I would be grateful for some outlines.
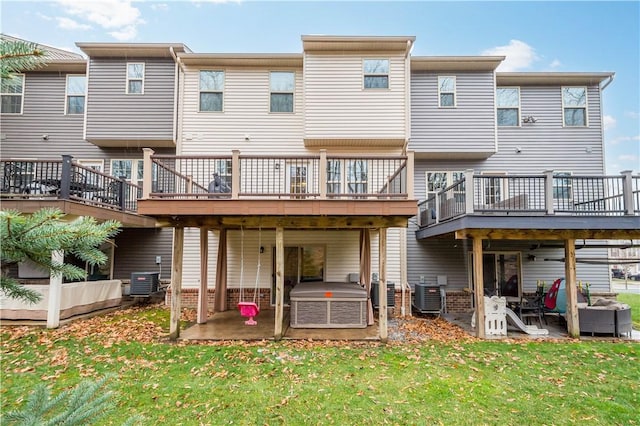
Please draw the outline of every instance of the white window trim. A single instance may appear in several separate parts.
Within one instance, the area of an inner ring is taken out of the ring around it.
[[[329,192],[327,187],[327,193],[333,195],[342,195],[359,196],[360,194],[365,195],[369,193],[371,177],[370,172],[369,161],[365,159],[352,158],[354,159],[331,159],[328,161],[338,163],[339,167],[340,179],[328,181],[329,176],[327,176],[327,182],[323,185],[339,185],[339,192]],[[366,176],[366,180],[350,180],[349,167],[354,165],[357,162],[362,162],[365,166]],[[362,185],[366,186],[366,192],[350,192],[349,189],[350,185],[356,185],[354,186]]]
[[[0,114],[5,115],[11,115],[15,116],[24,114],[24,104],[26,80],[26,74],[22,73],[16,73],[12,75],[15,77],[21,76],[22,78],[22,91],[20,95],[19,95],[15,93],[0,93],[0,96],[21,96],[20,112],[18,113],[13,113],[3,112]]]
[[[464,170],[425,170],[425,194],[427,199],[432,195],[436,194],[457,182],[458,181],[454,181],[454,174],[458,173],[464,175]],[[442,188],[435,191],[429,191],[429,180],[428,178],[430,173],[432,174],[437,173],[446,175],[446,180],[447,184]],[[453,194],[448,194],[448,197],[451,198]],[[460,191],[455,193],[461,193]]]
[[[145,84],[146,66],[145,62],[126,62],[126,79],[125,94],[140,95],[144,94]],[[129,77],[129,65],[142,65],[143,68],[142,73],[142,79],[137,79],[133,79]],[[129,81],[137,81],[139,80],[142,82],[141,93],[129,93]]]
[[[457,80],[455,75],[437,75],[438,98],[438,108],[457,108]],[[441,92],[440,87],[441,86],[440,82],[440,78],[452,78],[454,85],[452,92],[447,91],[445,92]],[[450,105],[444,105],[446,106],[441,105],[441,94],[453,93],[453,101],[454,99],[453,105],[449,106]]]
[[[585,86],[561,86],[560,94],[562,107],[562,127],[569,128],[584,128],[589,127],[589,120],[588,107],[589,103],[588,94],[588,88]],[[563,93],[565,88],[581,88],[585,90],[585,104],[584,108],[585,112],[585,126],[570,126],[566,125],[565,118],[565,108],[577,108],[575,107],[565,106]]]
[[[65,100],[64,115],[82,115],[86,112],[87,92],[87,79],[85,74],[67,74],[66,78],[65,87]],[[85,77],[85,90],[83,94],[84,98],[84,106],[82,114],[70,114],[68,111],[68,100],[69,96],[80,96],[77,94],[70,95],[68,92],[69,77],[81,77],[79,76]],[[128,83],[127,86],[128,88]]]
[[[390,90],[391,84],[390,71],[391,73],[391,60],[388,58],[375,58],[371,57],[369,58],[363,58],[361,63],[362,77],[362,82],[361,86],[362,90],[367,91],[371,90],[378,91]],[[387,73],[380,73],[376,74],[372,73],[365,73],[364,69],[364,65],[366,61],[372,61],[370,60],[377,61],[384,60],[388,62],[388,69]],[[387,76],[387,88],[369,88],[365,87],[365,76]]]
[[[498,122],[498,109],[513,109],[513,107],[498,107],[497,102],[497,94],[496,97],[496,125],[499,127],[512,128],[517,127],[521,127],[522,121],[521,123],[522,118],[521,111],[521,90],[520,86],[500,86],[495,89],[518,89],[518,104],[515,108],[517,109],[517,118],[516,125],[500,125]]]
[[[269,70],[269,102],[268,109],[270,114],[279,114],[277,115],[286,114],[294,114],[296,110],[295,104],[296,98],[295,92],[296,90],[296,72],[292,70]],[[271,77],[273,72],[278,73],[289,73],[293,74],[293,91],[273,91],[271,88]],[[271,111],[271,94],[291,94],[293,99],[292,104],[292,111]],[[224,101],[224,94],[223,99]]]
[[[213,114],[225,113],[225,103],[226,95],[225,97],[227,70],[225,69],[199,69],[197,74],[198,78],[198,98],[197,96],[198,113]],[[208,71],[215,72],[223,72],[223,86],[222,90],[218,91],[205,91],[201,90],[200,83],[200,72],[206,72]],[[201,110],[200,98],[200,94],[204,92],[205,93],[222,93],[222,106],[221,110],[217,111],[205,111]]]
[[[574,174],[570,171],[554,171],[553,176],[553,183],[552,187],[553,195],[553,200],[566,200],[570,201],[573,200],[573,181],[569,178]],[[568,197],[557,197],[556,195],[557,193],[556,188],[568,188]],[[568,178],[568,184],[565,186],[556,185],[556,179],[560,180],[561,179]],[[573,127],[572,125],[568,127]]]

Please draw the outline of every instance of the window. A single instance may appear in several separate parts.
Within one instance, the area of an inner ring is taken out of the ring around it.
[[[202,70],[200,73],[199,92],[200,90],[199,111],[204,112],[221,112],[223,109],[223,96],[225,75],[224,71],[218,71]]]
[[[221,182],[222,187],[230,191],[232,184],[232,160],[226,159],[216,159],[214,165],[215,163],[215,172],[220,176]]]
[[[142,94],[144,89],[144,83],[145,63],[127,63],[127,81],[126,94]]]
[[[452,107],[456,106],[456,76],[438,76],[438,83],[439,105],[441,107]]]
[[[587,100],[586,87],[562,87],[563,118],[564,126],[587,126],[587,110],[586,112]]]
[[[556,200],[571,200],[572,196],[572,181],[570,177],[572,173],[568,172],[558,172],[554,173],[553,186],[553,198]]]
[[[389,59],[365,59],[363,63],[364,85],[364,89],[389,89]]]
[[[295,72],[270,72],[270,112],[280,112],[289,113],[293,112],[295,80]]]
[[[349,160],[328,160],[327,165],[327,194],[366,194],[368,191],[368,161],[359,159],[351,159]],[[347,179],[342,179],[344,175]]]
[[[22,114],[22,109],[24,90],[24,74],[16,74],[10,77],[2,77],[0,90],[1,94],[1,113],[6,114]]]
[[[289,192],[292,194],[303,194],[307,193],[307,165],[289,165],[288,184],[289,182]]]
[[[85,107],[86,77],[83,75],[67,75],[66,94],[66,114],[84,114]]]
[[[507,197],[508,191],[508,180],[505,172],[494,172],[487,171],[480,173],[483,175],[481,180],[480,180],[482,188],[482,193],[484,197],[483,204],[491,208],[494,204],[499,203]]]
[[[427,193],[427,198],[441,191],[457,182],[461,181],[464,177],[464,172],[460,171],[426,171]],[[459,185],[451,194],[447,194],[449,198],[453,195],[456,201],[463,201],[465,196],[464,191],[464,185]]]
[[[520,97],[519,88],[513,88],[501,87],[496,90],[497,122],[498,126],[519,126],[519,111]]]
[[[122,177],[123,179],[141,186],[143,179],[143,169],[144,161],[141,159],[128,159],[126,160],[111,160],[111,175],[118,178]],[[153,180],[156,180],[155,175]]]

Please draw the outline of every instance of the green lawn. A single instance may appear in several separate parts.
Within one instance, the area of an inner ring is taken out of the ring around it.
[[[621,293],[616,297],[619,301],[630,305],[633,325],[633,329],[640,330],[640,294]]]
[[[3,412],[20,407],[26,395],[35,384],[45,380],[56,390],[73,386],[84,377],[98,378],[107,373],[115,374],[110,387],[118,394],[118,410],[100,424],[119,424],[134,413],[144,416],[143,424],[200,425],[240,424],[298,425],[305,424],[398,424],[502,425],[515,424],[640,424],[640,344],[616,341],[451,341],[447,342],[429,341],[419,344],[279,342],[199,344],[171,343],[165,340],[168,312],[165,308],[154,307],[78,322],[56,330],[26,328],[2,329],[1,402]]]

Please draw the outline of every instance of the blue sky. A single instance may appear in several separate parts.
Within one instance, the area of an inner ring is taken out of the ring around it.
[[[604,90],[603,105],[605,125],[606,173],[617,174],[622,170],[640,170],[640,1],[602,2],[554,2],[537,1],[407,2],[235,1],[213,0],[183,1],[72,0],[34,1],[1,1],[1,29],[3,33],[76,52],[75,42],[183,42],[195,52],[245,52],[268,53],[301,51],[300,35],[306,34],[357,35],[412,35],[417,37],[413,55],[466,55],[495,54],[506,55],[507,59],[500,70],[507,71],[616,72],[615,80]]]

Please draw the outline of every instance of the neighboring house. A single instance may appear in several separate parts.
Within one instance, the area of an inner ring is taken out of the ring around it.
[[[87,60],[81,55],[42,45],[46,53],[43,67],[17,74],[11,79],[3,79],[1,124],[2,154],[0,172],[3,209],[14,209],[28,213],[43,207],[57,207],[67,214],[69,220],[79,216],[95,216],[98,220],[117,219],[124,226],[111,245],[104,246],[109,258],[109,265],[87,271],[89,280],[110,279],[128,281],[133,271],[159,271],[163,266],[161,278],[170,278],[172,230],[157,228],[153,219],[135,214],[141,168],[142,152],[139,145],[143,139],[143,146],[166,147],[163,152],[174,153],[175,63],[171,57],[169,45],[155,45],[153,49],[138,49],[137,63],[150,62],[140,73],[142,83],[146,83],[146,94],[126,93],[127,81],[136,90],[125,70],[130,51],[107,51],[108,60],[100,58],[100,52],[88,51],[99,58]],[[11,272],[28,283],[36,285],[49,282],[41,273],[26,267]],[[169,104],[168,113],[154,109],[159,101]],[[105,76],[103,63],[112,64],[113,74]],[[127,121],[147,134],[142,135],[125,126]],[[155,115],[160,116],[146,129],[140,129],[140,122],[153,122]],[[111,135],[106,142],[99,131],[107,132]],[[112,98],[105,110],[104,96]],[[155,64],[161,61],[171,64],[160,67]],[[3,34],[2,39],[18,40]],[[3,308],[3,318],[8,316],[7,310]],[[144,121],[141,117],[140,106],[144,112]],[[117,131],[129,132],[128,137]]]
[[[412,131],[409,149],[416,151],[415,178],[416,197],[422,200],[417,224],[411,226],[417,239],[408,239],[408,280],[435,283],[438,276],[446,276],[447,305],[450,311],[468,310],[474,306],[473,253],[482,253],[483,292],[518,298],[535,293],[538,284],[544,283],[547,290],[555,280],[566,276],[565,243],[575,238],[576,279],[596,295],[611,296],[607,248],[602,238],[638,238],[639,177],[628,174],[605,178],[601,93],[613,78],[613,73],[494,73],[499,62],[486,57],[454,58],[413,58],[412,62]],[[481,251],[474,251],[473,239],[482,240]]]

